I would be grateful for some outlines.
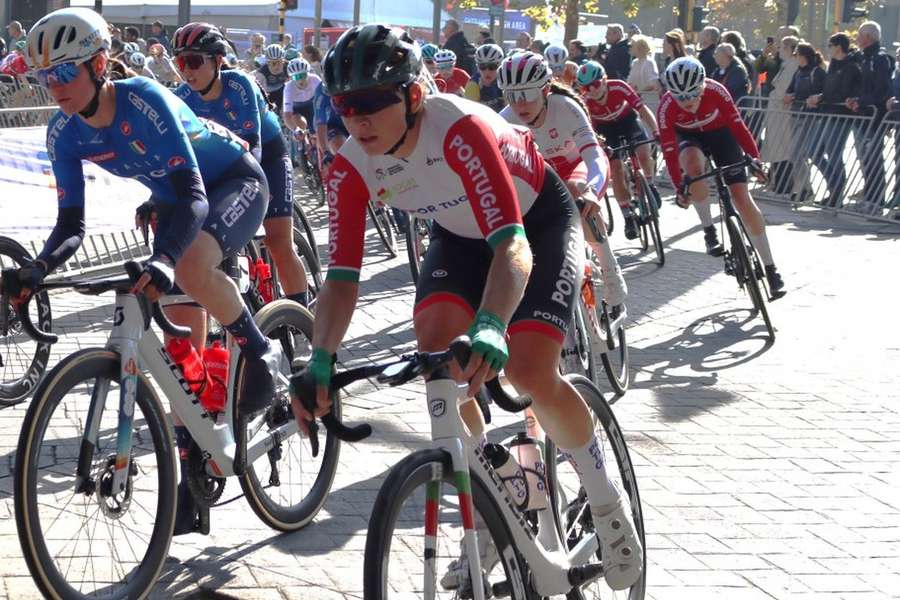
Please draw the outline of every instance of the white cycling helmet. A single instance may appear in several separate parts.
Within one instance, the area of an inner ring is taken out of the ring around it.
[[[450,50],[441,50],[434,54],[434,60],[437,67],[442,70],[448,70],[452,69],[456,62],[456,54]]]
[[[140,51],[140,47],[136,42],[131,42],[123,45],[123,52],[128,55],[130,55]]]
[[[544,55],[551,69],[556,70],[563,69],[568,58],[568,50],[563,46],[554,44],[547,47],[544,51]]]
[[[310,66],[306,60],[302,58],[293,58],[287,65],[287,74],[292,77],[299,74],[306,74],[309,72]]]
[[[504,59],[504,53],[500,46],[495,44],[484,44],[477,48],[474,56],[476,64],[488,64],[492,63],[499,64]]]
[[[280,60],[284,58],[284,51],[283,47],[277,44],[270,44],[265,48],[265,53],[267,60]]]
[[[698,60],[692,57],[682,57],[673,61],[667,68],[664,74],[665,85],[677,100],[684,101],[693,99],[701,95],[703,90],[706,76],[705,68]]]
[[[533,52],[527,51],[514,54],[505,58],[500,67],[498,74],[498,83],[501,90],[522,90],[543,88],[551,79],[551,74],[547,63],[542,56]]]
[[[146,59],[145,55],[139,52],[135,52],[130,55],[129,61],[132,66],[140,69],[144,67],[146,63]]]
[[[29,32],[27,37],[26,62],[31,69],[41,69],[67,62],[84,63],[95,55],[104,50],[110,50],[111,38],[106,20],[92,9],[73,7],[54,11],[39,20]]]

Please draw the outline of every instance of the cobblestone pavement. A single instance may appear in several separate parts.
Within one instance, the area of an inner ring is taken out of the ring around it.
[[[662,270],[649,263],[621,233],[621,218],[613,238],[629,282],[630,339],[635,380],[626,397],[614,405],[637,469],[647,531],[648,597],[659,599],[880,599],[900,596],[900,326],[897,322],[899,230],[766,204],[772,246],[790,292],[770,308],[779,333],[775,345],[767,346],[761,320],[749,320],[748,302],[722,272],[721,260],[706,257],[696,216],[667,202],[662,212],[669,261]],[[212,535],[177,538],[153,597],[164,598],[329,599],[361,597],[363,548],[371,505],[387,469],[411,450],[427,446],[427,422],[420,399],[421,384],[399,389],[358,388],[344,406],[348,421],[370,421],[376,434],[364,443],[343,446],[336,482],[327,503],[312,525],[292,535],[279,535],[261,525],[242,499],[214,510]],[[411,282],[405,255],[389,260],[370,230],[361,299],[340,359],[344,364],[373,359],[411,348]],[[18,599],[38,597],[16,539],[10,471],[25,407],[2,410],[4,460],[0,465],[0,596]],[[54,349],[54,361],[77,348],[102,344],[110,315],[109,297],[99,301],[68,293],[52,298],[57,327],[68,335]],[[314,216],[321,242],[326,234],[321,208]],[[239,486],[230,482],[224,497],[236,495]]]

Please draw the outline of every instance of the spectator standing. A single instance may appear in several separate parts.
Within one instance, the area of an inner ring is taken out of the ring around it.
[[[660,78],[657,66],[651,56],[651,49],[649,39],[642,35],[635,35],[631,40],[630,52],[634,59],[631,64],[627,82],[637,93],[657,92],[661,90]]]
[[[465,36],[458,22],[454,19],[448,19],[444,25],[443,31],[445,39],[443,48],[454,52],[457,58],[457,67],[465,71],[470,77],[476,73],[474,58],[475,49]]]
[[[0,60],[1,60],[7,56],[8,52],[6,42],[1,36],[0,39]]]
[[[681,57],[686,56],[684,34],[679,30],[673,30],[666,33],[663,40],[663,49],[665,57],[664,66],[667,68],[670,63],[676,59]]]
[[[750,82],[750,94],[755,92],[757,83],[753,57],[747,53],[746,43],[742,35],[736,31],[728,31],[722,34],[722,42],[731,44],[734,48],[735,52],[735,58],[738,59],[745,68]]]
[[[496,44],[493,38],[490,30],[486,28],[479,29],[478,38],[479,40],[478,44],[479,46],[487,44]]]
[[[0,65],[0,73],[17,77],[23,75],[29,71],[24,55],[27,42],[24,40],[20,40],[14,43],[13,50],[5,57]]]
[[[810,97],[820,95],[824,90],[826,73],[823,67],[824,62],[820,53],[810,44],[802,42],[797,46],[796,52],[798,67],[783,99],[783,103],[787,107],[805,114],[797,115],[794,120],[794,131],[798,134],[795,140],[795,163],[793,191],[790,198],[794,201],[805,202],[812,195],[809,186],[809,171],[806,160],[812,157],[815,161],[815,153],[821,146],[822,132],[819,127],[822,122],[809,115],[818,111],[817,107],[810,105],[807,101]]]
[[[588,60],[587,53],[587,48],[581,40],[575,39],[569,42],[569,60],[579,66]]]
[[[618,24],[611,24],[607,26],[606,35],[606,40],[608,47],[605,64],[605,66],[608,78],[613,79],[627,80],[630,72],[631,62],[631,56],[629,46],[629,40],[625,37],[622,25]]]
[[[146,64],[147,68],[152,72],[156,79],[162,83],[172,86],[180,83],[182,79],[172,62],[172,61],[161,42],[151,45],[148,49],[148,58]]]
[[[700,44],[702,48],[697,57],[708,73],[714,73],[717,67],[714,55],[715,50],[720,42],[721,32],[717,27],[709,26],[702,30],[700,34]]]
[[[765,116],[765,125],[766,131],[765,142],[761,150],[761,160],[772,163],[769,186],[771,190],[779,195],[791,192],[793,179],[792,153],[794,148],[792,122],[789,112],[784,110],[780,99],[784,97],[798,67],[795,53],[799,40],[793,36],[787,36],[780,42],[779,51],[781,68],[772,81],[773,87]]]
[[[323,72],[321,62],[323,57],[320,49],[313,45],[308,45],[303,48],[302,54],[304,59],[306,59],[310,66],[310,71],[317,75],[321,78]]]
[[[717,66],[711,77],[716,81],[723,84],[729,92],[736,105],[740,105],[740,100],[749,94],[750,88],[749,76],[743,64],[737,59],[735,48],[729,43],[722,43],[717,46],[714,52],[714,59]]]
[[[547,45],[542,40],[538,39],[534,39],[531,43],[529,50],[537,54],[542,55]]]
[[[525,50],[530,50],[532,42],[532,38],[530,34],[526,32],[522,31],[517,34],[516,39],[516,47]]]
[[[156,39],[158,43],[162,45],[167,55],[171,56],[172,53],[171,42],[165,29],[164,25],[161,21],[157,20],[151,24],[151,36]],[[148,54],[149,52],[149,46],[148,48]]]
[[[799,38],[800,36],[799,29],[793,26],[784,26],[779,28],[777,37],[768,37],[766,46],[754,62],[754,70],[758,78],[764,78],[765,82],[760,87],[760,95],[767,97],[771,94],[772,88],[772,81],[781,68],[780,47],[781,40],[789,36]]]
[[[250,46],[247,50],[245,56],[246,59],[244,69],[249,72],[254,70],[259,67],[258,60],[265,52],[265,36],[259,33],[253,33],[250,37]]]
[[[865,128],[857,138],[863,140],[862,163],[865,181],[864,190],[864,205],[859,209],[863,212],[872,213],[879,209],[884,201],[885,176],[883,154],[883,140],[876,135],[878,127],[886,112],[886,103],[891,94],[891,87],[894,64],[893,58],[881,46],[881,26],[873,21],[867,21],[861,25],[857,33],[857,44],[862,52],[862,75],[859,95],[847,99],[847,105],[855,114],[870,114],[874,110],[875,118],[871,125]]]
[[[12,20],[6,27],[9,38],[8,49],[9,47],[11,53],[15,48],[15,43],[21,40],[23,41],[27,40],[27,34],[20,21]]]
[[[636,23],[632,23],[629,27],[628,32],[628,38],[632,41],[634,37],[642,34],[640,27]]]

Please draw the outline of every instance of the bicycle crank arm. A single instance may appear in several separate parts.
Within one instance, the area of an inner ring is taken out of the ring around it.
[[[603,568],[602,564],[596,563],[573,567],[569,569],[568,578],[573,587],[583,585],[600,577],[603,575]]]

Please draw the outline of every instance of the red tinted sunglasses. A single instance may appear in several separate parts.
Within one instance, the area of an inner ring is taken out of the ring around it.
[[[208,56],[194,53],[180,53],[175,58],[175,62],[178,69],[183,71],[187,68],[194,70],[199,69],[205,62]]]
[[[403,99],[397,94],[396,88],[370,90],[334,96],[331,100],[332,106],[337,114],[341,117],[364,116],[376,113],[392,105],[402,103]]]

